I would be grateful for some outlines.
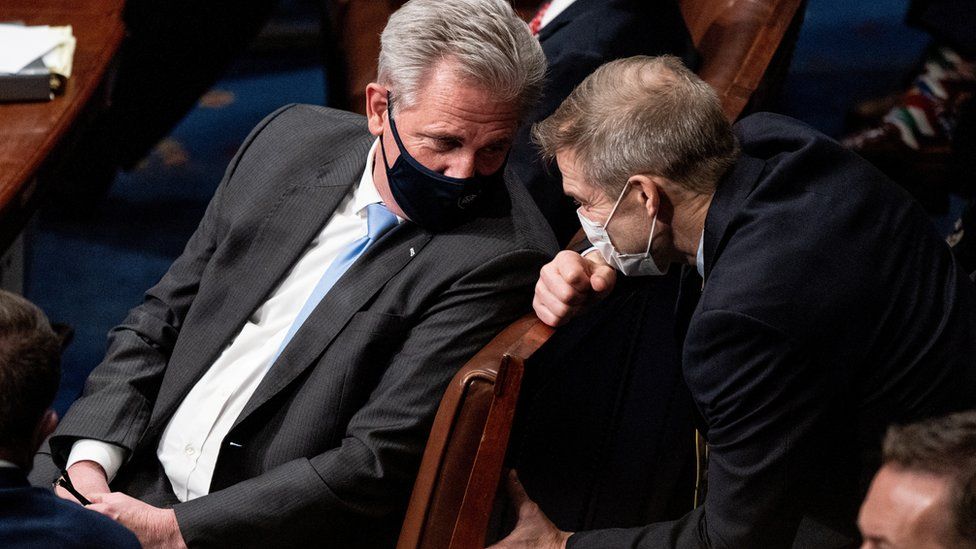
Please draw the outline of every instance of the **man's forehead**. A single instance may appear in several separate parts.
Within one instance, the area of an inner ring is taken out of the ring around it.
[[[400,106],[414,115],[431,114],[427,118],[445,123],[461,121],[472,123],[505,122],[516,125],[519,121],[518,101],[513,98],[503,98],[487,87],[459,73],[453,61],[443,60],[426,72],[412,104]]]
[[[606,197],[602,191],[590,181],[578,159],[577,154],[571,149],[561,149],[556,151],[556,162],[562,175],[564,193],[594,202]]]
[[[867,522],[861,526],[872,529],[864,534],[884,535],[890,542],[920,544],[944,538],[948,524],[948,480],[943,477],[928,473],[886,466],[878,472],[866,503],[866,516],[861,517]]]

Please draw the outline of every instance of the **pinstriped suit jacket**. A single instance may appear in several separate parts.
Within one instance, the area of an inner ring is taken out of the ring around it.
[[[74,440],[89,437],[126,447],[129,456],[112,487],[158,505],[173,505],[184,539],[193,545],[377,547],[393,543],[440,395],[457,368],[505,325],[528,310],[538,270],[556,250],[555,240],[520,184],[511,183],[493,193],[482,216],[449,232],[432,234],[409,222],[399,225],[370,247],[334,286],[278,358],[223,442],[208,495],[185,503],[176,502],[154,453],[160,436],[179,403],[306,248],[352,185],[359,180],[372,139],[361,116],[310,106],[288,106],[271,115],[254,130],[231,163],[194,236],[163,278],[110,334],[107,357],[91,374],[82,397],[75,402],[50,440],[50,455],[39,453],[32,480],[50,486],[54,464],[63,465]]]

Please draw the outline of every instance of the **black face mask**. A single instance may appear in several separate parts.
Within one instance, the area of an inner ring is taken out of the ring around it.
[[[388,114],[391,131],[400,153],[392,168],[388,162],[382,137],[380,141],[387,178],[394,200],[409,219],[425,229],[434,232],[446,230],[477,217],[485,190],[491,186],[502,184],[504,167],[487,176],[475,175],[468,178],[453,178],[426,168],[408,153],[399,136],[388,101]]]

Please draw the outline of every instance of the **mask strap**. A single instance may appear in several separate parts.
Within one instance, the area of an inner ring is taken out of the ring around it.
[[[383,138],[384,137],[380,136],[379,141],[380,139],[381,151],[385,167],[388,172],[390,168],[385,150],[385,146],[383,142]]]
[[[388,102],[387,112],[391,130],[391,132],[398,147],[401,152],[401,156],[403,154],[404,148],[400,139],[392,114],[392,101],[391,92],[388,90],[387,94]],[[385,167],[388,171],[390,168],[382,137],[380,137],[381,150]]]
[[[388,106],[387,110],[388,114],[388,118],[390,123],[391,132],[397,145],[401,152],[401,153],[406,150],[400,138],[396,125],[395,121],[392,114],[392,98],[391,93],[388,89]]]
[[[629,186],[629,180],[625,185],[620,194],[604,224],[602,228],[605,230],[619,205],[621,202]]]
[[[656,226],[657,212],[656,212],[652,220],[650,235],[648,241],[647,248],[645,254],[646,257],[650,257],[651,246]]]

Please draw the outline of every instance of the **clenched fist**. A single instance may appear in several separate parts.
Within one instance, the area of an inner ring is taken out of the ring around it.
[[[583,312],[611,292],[616,282],[616,271],[605,263],[599,253],[593,252],[584,257],[578,253],[570,251],[562,251],[549,263],[542,268],[535,290],[533,306],[538,317],[545,323],[554,327],[559,326]]]

